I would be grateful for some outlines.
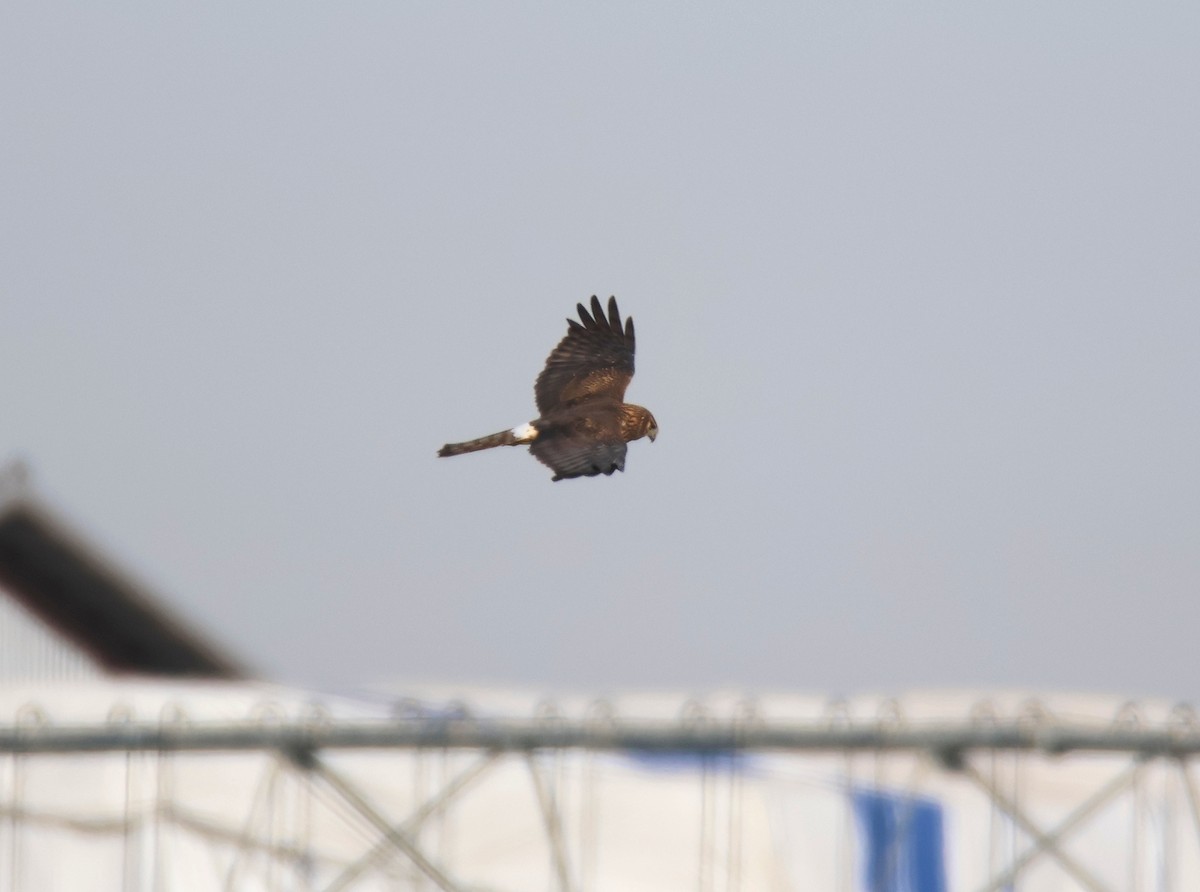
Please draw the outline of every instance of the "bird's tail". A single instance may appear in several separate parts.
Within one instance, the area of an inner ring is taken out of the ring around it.
[[[501,446],[519,445],[523,441],[518,439],[513,430],[507,430],[494,434],[465,442],[446,444],[438,452],[439,457],[446,457],[468,453]]]

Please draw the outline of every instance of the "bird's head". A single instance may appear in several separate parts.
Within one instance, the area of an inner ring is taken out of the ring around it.
[[[647,436],[652,442],[658,435],[658,425],[653,415],[644,407],[632,404],[622,404],[620,408],[621,416],[621,436],[626,443]]]

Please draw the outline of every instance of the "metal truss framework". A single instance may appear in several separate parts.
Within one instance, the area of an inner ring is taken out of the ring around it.
[[[936,756],[951,767],[966,753],[979,750],[1039,752],[1054,755],[1080,751],[1182,757],[1200,755],[1200,728],[1190,723],[1158,728],[1112,726],[1101,728],[1027,722],[908,726],[889,722],[852,726],[774,724],[761,721],[572,721],[556,717],[536,719],[411,718],[392,720],[281,723],[241,722],[218,724],[111,723],[98,726],[58,726],[36,722],[0,728],[0,753],[179,752],[277,750],[302,762],[308,754],[323,750],[384,749],[459,749],[525,753],[547,750],[635,751],[692,753],[767,752],[925,751]]]
[[[1073,884],[1063,888],[1104,892],[1144,888],[1137,876],[1119,885],[1097,873],[1069,844],[1079,831],[1124,795],[1136,795],[1149,770],[1156,771],[1160,785],[1169,781],[1184,809],[1194,844],[1200,847],[1200,800],[1190,764],[1200,753],[1200,728],[1187,716],[1157,728],[1124,721],[1105,727],[1026,721],[908,726],[888,720],[857,725],[774,724],[763,720],[638,722],[608,719],[576,721],[555,717],[545,719],[404,718],[391,721],[298,721],[204,724],[112,722],[88,726],[57,726],[34,720],[0,728],[0,762],[9,759],[8,784],[0,783],[0,824],[9,823],[11,880],[0,877],[0,891],[20,892],[17,827],[54,825],[89,833],[130,836],[147,822],[178,827],[233,848],[224,888],[235,889],[251,861],[266,858],[282,866],[266,887],[335,891],[370,887],[369,878],[387,877],[387,888],[476,892],[493,888],[461,879],[421,840],[424,827],[497,769],[522,764],[541,817],[554,888],[562,892],[590,892],[586,827],[568,828],[562,803],[567,782],[554,765],[564,754],[631,753],[687,756],[700,766],[702,836],[707,835],[692,887],[704,892],[746,892],[741,879],[739,756],[750,754],[806,754],[845,759],[847,786],[855,782],[854,760],[909,756],[915,773],[942,772],[986,799],[1017,831],[976,892],[995,892],[1016,887],[1033,866],[1051,861]],[[165,762],[187,753],[264,755],[272,769],[261,779],[261,801],[266,802],[286,779],[325,799],[363,829],[361,852],[317,879],[304,847],[255,830],[254,808],[239,832],[161,796],[153,809],[119,821],[90,821],[30,811],[21,801],[21,768],[38,759],[75,754],[116,754]],[[404,814],[390,814],[361,782],[334,766],[336,756],[350,751],[455,753],[461,765]],[[1107,757],[1116,769],[1054,822],[1032,814],[1013,784],[1003,782],[994,769],[997,758],[1026,756],[1067,762],[1076,757]],[[730,766],[720,790],[710,765]],[[1170,876],[1156,878],[1154,888],[1175,889]],[[850,870],[844,870],[838,888],[854,888]],[[718,845],[717,825],[728,825],[727,840]],[[155,887],[126,879],[120,888]]]

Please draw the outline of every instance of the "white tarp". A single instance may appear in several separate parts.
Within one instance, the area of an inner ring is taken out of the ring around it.
[[[620,892],[828,890],[884,892],[1007,889],[1035,892],[1200,889],[1200,864],[1194,782],[1181,762],[1113,755],[976,752],[951,769],[924,752],[718,754],[545,751],[536,755],[398,749],[324,752],[317,771],[271,752],[207,753],[0,754],[0,892],[64,890],[458,890]],[[1181,714],[1160,703],[1129,708],[1106,697],[914,693],[899,700],[865,697],[833,705],[814,697],[714,695],[699,703],[668,695],[627,695],[602,701],[564,696],[551,707],[523,692],[408,688],[401,708],[436,713],[466,704],[478,715],[605,721],[610,716],[670,720],[844,723],[983,723],[1020,717],[1101,728],[1114,723],[1179,723]],[[0,688],[0,726],[95,726],[151,722],[177,729],[225,721],[266,728],[274,723],[384,720],[397,708],[392,698],[346,700],[266,685],[97,681],[67,685]]]

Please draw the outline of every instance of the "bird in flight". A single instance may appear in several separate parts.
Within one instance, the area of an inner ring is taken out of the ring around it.
[[[623,402],[625,391],[634,374],[635,335],[632,317],[622,326],[616,300],[610,296],[607,315],[596,296],[591,297],[591,313],[581,304],[577,304],[580,321],[568,319],[568,332],[550,354],[535,383],[535,401],[540,417],[517,427],[467,442],[447,444],[437,454],[446,457],[501,446],[529,445],[530,453],[554,472],[553,481],[584,476],[609,475],[624,468],[628,442],[648,436],[652,442],[659,432],[654,416],[644,407]]]

